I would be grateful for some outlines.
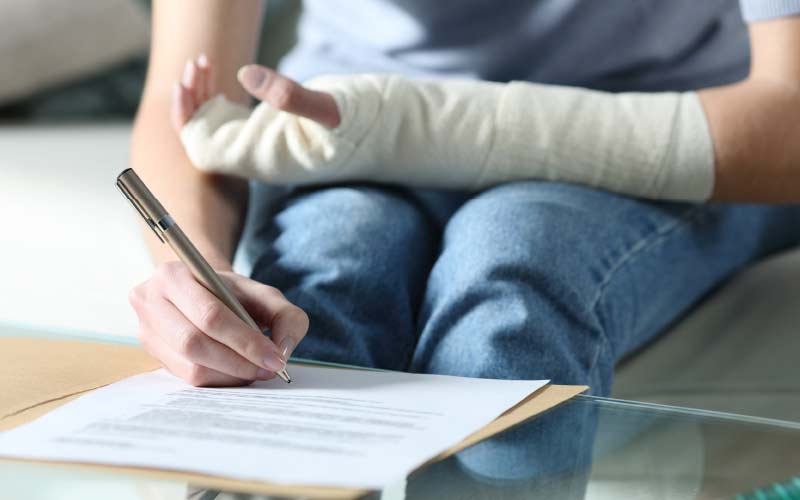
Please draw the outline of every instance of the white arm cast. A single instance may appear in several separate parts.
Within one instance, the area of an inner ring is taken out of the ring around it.
[[[418,187],[476,190],[512,180],[537,179],[571,182],[643,198],[700,201],[707,200],[713,190],[714,168],[713,146],[703,109],[696,93],[608,93],[576,88],[517,82],[502,84],[461,80],[416,81],[397,76],[358,75],[316,78],[306,86],[332,93],[343,117],[338,128],[331,130],[309,120],[275,110],[263,102],[252,111],[218,96],[201,107],[180,133],[190,160],[200,169],[283,184],[305,184],[362,180],[394,183]]]

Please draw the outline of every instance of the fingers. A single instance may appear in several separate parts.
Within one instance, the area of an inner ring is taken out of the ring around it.
[[[213,95],[212,74],[211,64],[205,54],[201,54],[196,61],[188,60],[185,64],[180,83],[175,84],[173,88],[171,111],[171,120],[174,128],[178,131],[185,125],[199,107]]]
[[[184,264],[176,263],[161,266],[153,278],[164,292],[165,298],[177,307],[190,322],[202,333],[230,349],[256,366],[275,372],[282,370],[286,366],[273,342],[262,333],[251,328],[210,292],[196,281]]]
[[[245,89],[255,97],[270,104],[277,109],[313,120],[329,128],[334,128],[339,125],[341,118],[335,99],[328,93],[308,89],[288,78],[263,66],[249,65],[241,68],[237,76]],[[173,91],[171,114],[172,125],[178,132],[186,124],[199,107],[217,92],[213,85],[213,69],[206,54],[201,54],[196,61],[190,60],[186,62],[180,82],[175,84]]]
[[[171,352],[177,353],[181,359],[189,361],[192,365],[208,368],[215,372],[224,374],[242,381],[267,380],[274,377],[274,373],[253,364],[229,348],[206,335],[187,319],[173,304],[162,298],[158,298],[149,302],[146,306],[149,310],[144,322],[153,332],[165,332],[159,337]]]
[[[171,108],[171,118],[172,124],[176,132],[180,132],[181,128],[185,125],[194,113],[194,106],[193,99],[190,92],[180,83],[176,82],[173,87],[172,103]]]
[[[208,58],[204,52],[198,58],[196,63],[198,68],[199,75],[199,79],[202,83],[199,94],[201,98],[200,102],[204,102],[214,95],[216,94],[213,87],[212,68]]]
[[[294,350],[307,333],[309,325],[309,320],[307,315],[304,311],[287,300],[281,292],[277,289],[234,273],[220,273],[221,277],[237,296],[244,306],[252,315],[255,321],[271,330],[271,337],[283,359],[288,360]]]
[[[313,120],[329,128],[336,128],[340,122],[340,114],[334,98],[328,93],[304,88],[303,86],[284,76],[263,66],[255,65],[248,65],[241,68],[237,75],[240,82],[249,93],[258,99],[266,102],[278,109]]]
[[[158,289],[154,289],[153,282],[150,280],[130,290],[129,300],[139,318],[139,339],[145,350],[158,359],[165,368],[175,375],[196,386],[220,386],[243,385],[250,382],[245,379],[232,376],[194,362],[183,356],[169,346],[163,337],[175,333],[170,329],[154,328],[154,323],[162,324],[158,317],[152,314],[152,305],[164,300]],[[173,323],[168,318],[166,323]]]
[[[158,335],[157,331],[150,328],[145,324],[141,322],[139,332],[139,339],[145,350],[161,362],[162,366],[176,376],[197,387],[208,387],[239,386],[248,384],[251,380],[243,380],[192,362],[172,350],[162,338]]]
[[[196,110],[205,100],[203,96],[205,84],[204,77],[196,62],[192,60],[188,60],[185,64],[181,84],[190,92]]]
[[[140,320],[139,336],[143,346],[174,374],[195,385],[241,385],[253,380],[268,380],[285,367],[285,361],[306,333],[308,326],[308,319],[304,312],[289,302],[275,289],[233,273],[221,273],[222,278],[261,325],[269,326],[285,357],[281,356],[277,346],[259,331],[251,328],[206,289],[196,281],[186,266],[178,261],[161,265],[153,277],[131,291],[129,299]]]

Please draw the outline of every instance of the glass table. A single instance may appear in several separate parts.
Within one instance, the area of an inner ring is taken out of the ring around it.
[[[587,396],[580,396],[443,461],[423,467],[401,483],[389,485],[383,491],[370,494],[367,498],[384,499],[626,499],[716,499],[721,498],[800,499],[800,465],[800,423]],[[206,491],[186,484],[118,473],[89,471],[54,465],[0,461],[0,499],[41,499],[254,500],[268,497],[238,492]]]

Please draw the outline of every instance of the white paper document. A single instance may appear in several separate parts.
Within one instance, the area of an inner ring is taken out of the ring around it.
[[[163,370],[138,375],[94,391],[30,423],[0,435],[0,456],[146,467],[204,473],[224,477],[287,484],[365,488],[376,489],[401,478],[431,458],[475,432],[533,392],[545,385],[548,381],[506,381],[291,365],[292,384],[277,379],[242,388],[193,388]]]

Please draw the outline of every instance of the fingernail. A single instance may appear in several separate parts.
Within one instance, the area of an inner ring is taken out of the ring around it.
[[[283,370],[285,367],[285,362],[279,357],[277,353],[270,353],[264,361],[264,367],[273,372],[277,372]]]
[[[288,361],[291,355],[297,344],[293,337],[285,337],[281,342],[279,348],[282,357],[284,361]]]
[[[267,71],[262,67],[254,65],[249,65],[241,68],[237,74],[237,77],[245,88],[250,91],[256,91],[263,85],[267,78]]]
[[[270,379],[273,375],[273,372],[270,371],[262,368],[257,371],[256,378],[258,380],[266,380]]]
[[[184,70],[182,80],[183,85],[188,88],[191,87],[191,83],[194,76],[195,67],[193,61],[187,61]]]
[[[203,68],[208,68],[209,64],[208,59],[205,53],[201,53],[197,60],[197,65]]]

